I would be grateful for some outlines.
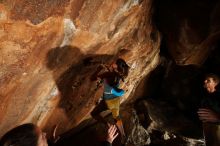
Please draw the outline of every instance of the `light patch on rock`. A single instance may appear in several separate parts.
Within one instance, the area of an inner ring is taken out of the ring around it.
[[[190,146],[205,146],[205,142],[204,139],[199,139],[189,138],[182,136],[181,138],[187,142],[187,146],[189,145]]]
[[[132,8],[134,6],[138,5],[139,4],[139,0],[131,0],[127,1],[127,3],[125,3],[121,10],[121,12],[125,12]]]
[[[137,65],[136,61],[131,65],[131,69],[135,69]]]
[[[168,140],[172,137],[170,137],[168,132],[166,130],[163,136],[164,141],[165,140]]]
[[[138,5],[139,4],[139,0],[133,0],[133,5]]]
[[[7,16],[5,12],[4,11],[0,11],[0,20],[6,20],[7,18]]]
[[[139,4],[139,0],[132,0],[127,3],[128,5],[127,4],[127,9],[131,9],[130,8]]]
[[[158,125],[156,122],[155,123],[151,117],[150,118],[152,121],[148,127],[147,130],[149,133],[153,133],[151,132],[155,129],[157,129]],[[149,116],[150,116],[150,115],[149,114]]]
[[[138,117],[135,110],[133,110],[132,113],[132,121],[131,121],[133,126],[132,129],[131,133],[128,137],[128,139],[126,143],[126,145],[133,144],[131,145],[140,146],[149,145],[151,142],[150,136],[146,129],[140,124]]]
[[[60,46],[61,47],[63,47],[70,44],[71,41],[75,31],[76,31],[76,28],[74,24],[71,19],[69,19],[65,18],[64,21],[64,38]]]
[[[25,72],[21,75],[26,76],[28,74]]]
[[[58,87],[54,87],[51,92],[51,94],[50,92],[51,97],[57,96],[59,92],[57,88]]]

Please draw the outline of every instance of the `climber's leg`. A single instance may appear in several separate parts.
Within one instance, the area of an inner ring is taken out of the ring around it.
[[[122,143],[124,143],[126,138],[125,132],[123,126],[122,120],[121,120],[119,112],[120,102],[120,98],[118,98],[120,97],[109,100],[105,100],[106,103],[108,108],[109,109],[111,110],[113,118],[115,119],[116,125],[121,135],[121,139]]]
[[[106,110],[107,110],[107,108],[106,104],[104,100],[101,100],[99,104],[95,107],[91,113],[91,116],[99,122],[101,122],[107,125],[108,124],[106,120],[100,115],[101,113],[102,112]]]

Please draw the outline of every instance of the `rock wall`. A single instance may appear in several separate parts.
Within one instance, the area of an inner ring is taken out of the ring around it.
[[[152,0],[51,0],[4,0],[0,2],[0,96],[0,123],[1,135],[11,128],[22,123],[31,122],[37,124],[48,132],[51,131],[54,125],[59,124],[58,135],[70,129],[75,127],[82,121],[88,117],[95,104],[102,94],[102,88],[98,86],[96,82],[91,82],[90,77],[99,64],[112,62],[118,56],[124,58],[128,63],[130,67],[130,72],[128,77],[122,87],[127,91],[122,101],[126,100],[136,87],[140,80],[158,64],[159,56],[159,49],[161,37],[158,31],[153,27],[151,18],[152,14]]]
[[[198,65],[202,65],[209,55],[212,50],[218,42],[220,38],[219,18],[219,14],[220,1],[218,0],[208,1],[210,0],[202,0],[204,1],[198,0],[193,1],[187,0],[178,0],[180,1],[172,0],[165,1],[159,0],[155,0],[155,21],[159,30],[161,31],[164,36],[164,41],[170,55],[173,59],[178,65],[187,65],[191,64]]]

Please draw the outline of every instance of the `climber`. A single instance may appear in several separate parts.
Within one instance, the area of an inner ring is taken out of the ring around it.
[[[98,121],[108,125],[108,122],[99,114],[103,111],[107,110],[107,109],[111,110],[112,115],[120,132],[122,140],[123,143],[125,139],[125,134],[122,121],[119,114],[120,100],[119,96],[120,97],[124,95],[125,91],[119,88],[120,80],[124,81],[124,78],[128,76],[129,67],[125,61],[123,59],[119,58],[118,60],[109,67],[102,66],[98,68],[96,72],[92,75],[92,80],[97,80],[97,78],[101,79],[104,83],[104,92],[101,100],[91,113],[92,117]],[[108,70],[103,73],[100,73],[105,67]]]
[[[199,109],[198,114],[200,119],[204,122],[211,122],[213,123],[220,122],[220,95],[219,84],[220,80],[218,76],[214,74],[208,74],[205,79],[204,83],[204,87],[207,91],[207,95],[206,96],[202,101],[202,108]]]

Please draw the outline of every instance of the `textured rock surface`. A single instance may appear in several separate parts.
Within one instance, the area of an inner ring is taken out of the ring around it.
[[[98,123],[93,124],[89,123],[91,124],[85,128],[81,129],[79,132],[74,134],[70,132],[63,137],[58,141],[57,146],[62,146],[64,145],[69,146],[73,145],[84,146],[89,146],[91,145],[96,146],[100,146],[101,140],[106,136],[107,128],[104,124]],[[127,134],[127,138],[125,142],[126,144],[124,145],[129,146],[140,146],[149,145],[151,141],[150,136],[146,129],[140,124],[138,117],[135,111],[132,107],[123,107],[121,114],[122,118],[123,119],[124,119],[123,123],[125,130]],[[114,140],[113,145],[118,146],[122,146],[120,138],[120,136],[119,136]],[[109,122],[113,122],[114,121],[111,115],[109,114],[110,115],[105,117]],[[87,138],[85,139],[87,140],[82,142],[82,138]]]
[[[84,0],[4,0],[0,2],[0,95],[0,135],[16,125],[26,122],[33,122],[43,127],[46,131],[50,131],[53,126],[59,123],[58,134],[62,133],[76,126],[87,117],[101,95],[102,89],[96,87],[96,83],[89,80],[90,76],[100,63],[109,63],[118,56],[122,57],[127,61],[131,68],[130,74],[126,81],[122,86],[127,91],[123,100],[125,100],[136,87],[141,78],[154,68],[158,61],[158,57],[160,41],[160,35],[156,29],[152,26],[151,20],[152,0],[146,0]],[[93,63],[85,62],[88,57],[92,58]]]
[[[158,28],[164,35],[165,43],[168,49],[170,54],[177,64],[182,65],[192,64],[201,65],[206,59],[209,54],[220,38],[219,17],[220,0],[214,0],[213,1],[205,0],[202,1],[198,0],[193,1],[187,0],[183,0],[177,1],[173,0],[165,1],[159,0],[155,0],[156,11],[155,15],[155,19],[157,23]]]
[[[157,100],[150,99],[146,100],[147,99],[143,100],[139,100],[136,104],[136,111],[137,109],[138,117],[140,122],[145,128],[150,137],[151,142],[150,145],[152,146],[156,145],[169,146],[175,146],[180,144],[184,146],[199,146],[197,145],[202,146],[204,145],[204,141],[201,137],[197,137],[198,128],[195,128],[198,126],[181,113],[176,107],[172,105],[168,102]]]
[[[124,121],[125,129],[126,129],[127,137],[126,146],[140,146],[149,145],[151,142],[150,135],[146,129],[142,126],[140,122],[137,114],[135,110],[127,107],[126,109],[123,109],[123,113],[122,114],[124,119],[126,119],[126,121]]]

